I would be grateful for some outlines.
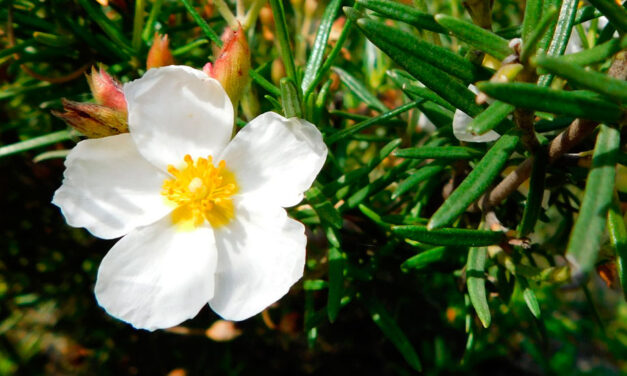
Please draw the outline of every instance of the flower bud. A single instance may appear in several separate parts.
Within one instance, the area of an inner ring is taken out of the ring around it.
[[[122,90],[122,86],[118,81],[113,78],[101,67],[96,71],[96,67],[92,67],[92,71],[91,75],[87,75],[88,84],[97,103],[115,110],[125,113],[127,112],[127,104]]]
[[[286,76],[285,67],[282,60],[279,58],[277,58],[273,60],[271,67],[271,78],[274,84],[278,86],[280,85],[280,79]]]
[[[153,43],[148,53],[146,64],[147,69],[155,68],[164,66],[173,65],[174,61],[172,54],[169,47],[169,42],[167,34],[162,37],[156,32],[153,39]]]
[[[218,57],[213,65],[209,63],[204,66],[203,71],[220,82],[228,95],[235,106],[241,97],[248,82],[248,74],[250,67],[250,53],[248,44],[243,30],[240,26],[238,30],[224,34],[225,39],[223,47],[220,51]]]
[[[62,99],[62,101],[65,112],[57,111],[52,111],[52,114],[61,119],[84,135],[90,138],[99,138],[128,132],[128,127],[126,117],[126,113],[101,105],[89,103],[83,103]]]
[[[263,39],[270,42],[274,40],[274,35],[273,31],[274,25],[274,19],[272,11],[269,5],[267,3],[266,6],[262,7],[259,13],[259,19],[262,26],[262,33]]]

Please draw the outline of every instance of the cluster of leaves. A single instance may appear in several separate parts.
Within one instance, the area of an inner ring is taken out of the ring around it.
[[[359,354],[358,365],[335,360],[336,373],[355,371],[402,374],[411,369],[435,374],[462,370],[568,374],[605,371],[612,375],[627,371],[627,307],[618,289],[627,282],[627,233],[623,218],[625,157],[620,140],[625,114],[627,63],[627,11],[611,0],[595,0],[581,7],[575,0],[465,1],[471,23],[457,1],[407,4],[383,0],[331,1],[327,3],[268,0],[267,15],[247,31],[252,56],[251,87],[242,100],[241,123],[265,109],[305,118],[319,126],[329,147],[329,160],[316,184],[307,192],[305,202],[290,213],[309,227],[308,261],[304,281],[276,311],[280,325],[260,321],[244,325],[244,337],[234,349],[202,345],[216,355],[202,355],[194,365],[180,353],[166,367],[178,366],[193,371],[226,353],[229,360],[215,362],[232,373],[241,371],[230,359],[241,355],[244,369],[264,355],[245,352],[245,345],[273,348],[283,340],[302,363],[271,364],[265,370],[323,371],[332,353]],[[189,1],[117,1],[106,7],[89,0],[38,2],[19,0],[0,10],[7,22],[0,54],[2,115],[0,161],[13,178],[37,170],[48,194],[60,182],[62,142],[78,136],[49,114],[51,109],[60,109],[62,96],[85,102],[90,97],[81,73],[97,61],[124,81],[139,77],[155,30],[169,34],[176,62],[202,68],[228,19]],[[39,312],[58,300],[61,313],[96,329],[84,343],[66,322],[63,331],[88,348],[100,348],[96,353],[86,352],[91,367],[112,357],[121,368],[133,346],[127,327],[109,335],[115,342],[102,345],[113,322],[105,320],[88,293],[97,264],[108,244],[86,240],[83,232],[64,229],[63,220],[37,205],[47,215],[36,220],[22,213],[6,220],[7,258],[0,261],[2,310],[0,373],[22,370],[33,356],[46,356],[42,338],[20,337],[31,308]],[[502,136],[490,143],[460,142],[453,129],[460,111],[473,118],[464,131],[477,136],[494,130]],[[20,188],[8,186],[3,196],[11,198],[7,213],[20,212]],[[31,158],[34,148],[54,146],[30,163],[9,164],[15,152]],[[564,56],[569,40],[576,32],[585,49]],[[44,227],[56,240],[24,239],[39,229],[32,224]],[[161,342],[193,347],[199,338],[173,341],[160,333]],[[66,274],[57,291],[48,270]],[[288,338],[273,337],[267,326],[289,334]],[[208,311],[192,324],[207,327]],[[68,300],[74,290],[82,296],[81,303]],[[602,30],[597,29],[601,15],[609,20]],[[467,85],[474,83],[483,94],[475,95]],[[256,9],[266,2],[257,0],[246,5]],[[76,255],[71,244],[90,253]],[[599,284],[597,273],[614,289]],[[24,244],[38,244],[31,254]],[[436,127],[428,132],[424,118]]]

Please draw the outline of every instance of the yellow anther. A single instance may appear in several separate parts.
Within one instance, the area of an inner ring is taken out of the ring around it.
[[[234,175],[227,169],[225,161],[220,161],[217,167],[213,165],[213,157],[193,159],[190,155],[185,155],[184,160],[186,165],[179,169],[168,165],[168,172],[173,176],[163,182],[162,193],[168,202],[176,206],[172,214],[172,221],[184,229],[192,229],[203,224],[206,220],[213,227],[219,227],[227,224],[234,218],[234,208],[231,197],[239,190]]]

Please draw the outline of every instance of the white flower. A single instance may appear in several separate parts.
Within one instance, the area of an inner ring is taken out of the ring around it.
[[[467,129],[473,118],[469,116],[458,108],[455,112],[452,126],[454,135],[460,141],[481,143],[494,141],[500,137],[500,134],[492,130],[482,135],[476,135],[472,133]],[[467,87],[474,93],[479,95],[479,90],[472,84]]]
[[[303,224],[288,218],[284,208],[298,204],[324,164],[328,152],[320,134],[314,125],[296,118],[287,119],[270,111],[255,118],[232,139],[233,109],[228,97],[218,82],[200,71],[184,66],[170,66],[150,70],[141,78],[125,85],[124,92],[128,105],[129,134],[80,141],[67,157],[63,184],[52,198],[71,226],[84,227],[97,237],[111,239],[123,236],[105,256],[99,268],[95,291],[98,302],[108,313],[137,327],[151,330],[173,326],[195,316],[206,303],[224,319],[242,320],[256,314],[282,297],[303,274],[306,242]]]

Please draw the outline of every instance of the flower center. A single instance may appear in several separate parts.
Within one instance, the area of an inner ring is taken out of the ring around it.
[[[179,169],[169,164],[168,171],[173,177],[164,181],[162,188],[162,193],[168,202],[177,207],[172,213],[172,222],[184,229],[193,229],[208,221],[213,228],[228,224],[234,218],[234,207],[232,201],[232,197],[238,190],[234,175],[227,169],[225,161],[220,161],[218,166],[214,166],[212,157],[192,159],[189,154],[184,157],[185,166]]]

